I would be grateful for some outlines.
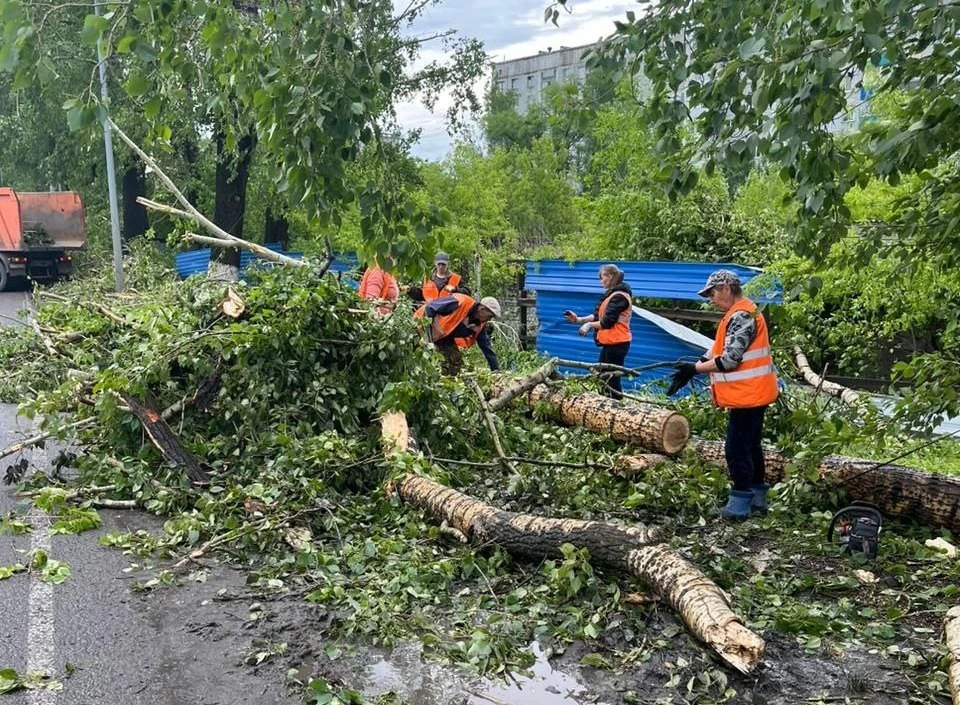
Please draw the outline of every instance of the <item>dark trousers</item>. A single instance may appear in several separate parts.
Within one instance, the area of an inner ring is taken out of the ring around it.
[[[462,368],[463,362],[463,357],[461,348],[457,345],[452,337],[447,337],[434,342],[437,349],[441,354],[443,358],[441,365],[441,371],[444,376],[458,376]]]
[[[609,364],[623,366],[630,346],[629,342],[610,345],[601,345],[599,361],[602,364]],[[615,399],[623,399],[621,379],[621,375],[614,373],[601,373],[601,377],[605,383],[604,393],[609,396]]]
[[[762,448],[762,430],[764,414],[767,407],[729,409],[725,446],[726,461],[734,490],[745,491],[750,490],[751,486],[764,483],[765,475],[764,458]]]

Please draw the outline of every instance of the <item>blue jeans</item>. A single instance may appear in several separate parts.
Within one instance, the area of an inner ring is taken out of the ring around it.
[[[725,456],[734,491],[749,491],[753,485],[764,484],[765,470],[762,446],[762,430],[764,414],[767,407],[730,409],[728,413],[728,422],[725,445]]]

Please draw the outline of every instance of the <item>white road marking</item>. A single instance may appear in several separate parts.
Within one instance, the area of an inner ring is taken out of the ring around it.
[[[40,579],[39,575],[30,575],[27,640],[27,671],[44,673],[53,678],[57,676],[55,658],[54,586]],[[49,514],[36,508],[30,517],[33,528],[30,545],[32,551],[43,550],[49,557],[52,547],[52,541],[49,532],[50,525]],[[51,705],[56,702],[56,692],[48,690],[30,690],[27,696],[27,702],[31,705]]]

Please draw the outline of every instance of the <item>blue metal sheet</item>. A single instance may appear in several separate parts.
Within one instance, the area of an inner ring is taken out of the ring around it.
[[[592,294],[574,293],[537,292],[537,313],[539,324],[537,340],[537,351],[547,356],[583,362],[596,362],[600,354],[592,336],[579,336],[577,325],[566,322],[563,318],[563,310],[572,309],[580,315],[591,314],[599,297]],[[696,360],[704,353],[705,349],[683,341],[671,335],[656,325],[638,316],[631,316],[632,341],[626,361],[626,367],[639,367],[658,362],[667,362],[681,359]],[[661,383],[673,372],[672,368],[660,368],[623,381],[624,388],[633,389],[659,382],[658,388],[662,390],[665,386]],[[585,371],[574,368],[564,368],[564,372],[581,374]]]
[[[545,260],[527,263],[525,288],[537,291],[537,349],[541,354],[582,362],[596,362],[600,353],[592,336],[579,337],[576,326],[563,320],[563,311],[570,309],[581,315],[592,313],[603,292],[598,277],[598,268],[607,261],[585,261]],[[625,279],[638,297],[704,301],[697,294],[711,272],[724,267],[736,272],[745,284],[762,272],[758,269],[731,264],[676,262],[621,262],[614,262],[625,272]],[[654,363],[684,359],[696,360],[706,349],[678,338],[653,323],[634,315],[631,319],[632,341],[625,365],[629,367],[640,367]],[[660,368],[623,381],[625,389],[636,389],[648,386],[663,391],[672,368]],[[763,291],[752,293],[752,298],[760,302],[778,302],[783,298],[775,283]],[[695,389],[704,389],[707,385],[707,376],[697,376],[692,384]],[[574,368],[567,368],[565,372],[584,373]]]
[[[583,260],[574,262],[562,260],[528,261],[526,269],[526,288],[540,292],[547,291],[593,293],[598,298],[603,292],[598,279],[598,269],[602,264],[614,263],[624,271],[626,283],[630,285],[635,296],[640,297],[703,301],[697,294],[711,272],[723,268],[736,272],[745,284],[763,272],[759,269],[733,264],[682,262],[650,262]],[[757,303],[779,303],[782,299],[782,294],[777,283],[772,283],[759,292],[747,291]]]

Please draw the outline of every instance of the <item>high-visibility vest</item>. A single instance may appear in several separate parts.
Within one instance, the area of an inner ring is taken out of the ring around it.
[[[601,301],[598,312],[598,321],[603,319],[608,303],[616,296],[623,296],[627,301],[627,309],[621,313],[613,327],[607,329],[599,328],[596,333],[596,340],[601,345],[611,345],[629,342],[633,339],[630,328],[630,321],[632,313],[632,299],[625,291],[615,291]]]
[[[777,376],[774,370],[767,327],[763,315],[758,311],[755,303],[745,298],[734,303],[721,320],[710,353],[711,359],[722,355],[725,344],[727,326],[731,316],[740,311],[745,311],[754,318],[756,325],[756,336],[745,352],[740,364],[733,370],[723,372],[719,371],[710,374],[712,395],[716,406],[723,408],[754,408],[769,405],[778,398]]]
[[[458,326],[465,321],[476,301],[470,296],[458,293],[452,295],[458,302],[458,308],[449,314],[435,316],[428,331],[429,340],[433,342],[449,336]],[[464,338],[458,337],[453,340],[460,348],[468,348],[474,344],[478,335],[485,327],[484,322],[472,325],[467,322],[467,326],[472,332],[470,336]],[[424,317],[426,312],[426,306],[422,305],[415,313],[415,317]]]
[[[429,302],[446,294],[446,292],[440,291],[432,278],[423,282],[421,289],[423,297],[425,302]],[[446,286],[458,287],[461,281],[461,276],[455,273],[451,273]]]

